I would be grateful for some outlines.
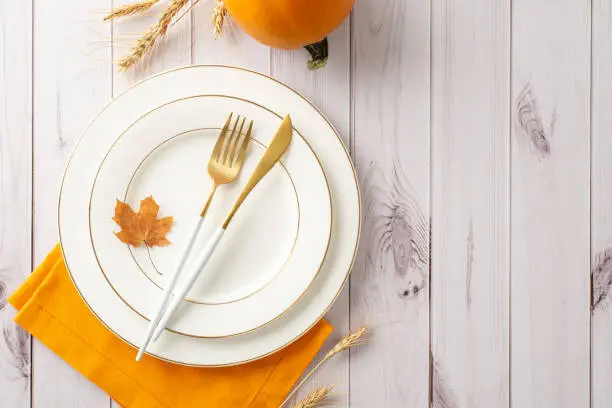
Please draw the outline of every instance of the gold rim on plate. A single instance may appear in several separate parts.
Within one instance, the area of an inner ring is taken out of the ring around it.
[[[133,307],[118,291],[108,277],[100,262],[93,240],[91,225],[91,215],[92,197],[99,171],[102,167],[104,162],[116,144],[134,125],[142,120],[152,113],[174,103],[185,100],[204,97],[222,97],[249,103],[267,111],[282,120],[282,116],[275,112],[255,102],[242,98],[225,95],[211,94],[199,94],[170,101],[147,112],[131,123],[128,126],[115,140],[105,155],[103,160],[98,168],[90,194],[89,210],[89,224],[90,240],[97,263],[105,279],[117,296],[131,309],[145,320],[150,321],[149,319]],[[224,335],[210,336],[196,335],[188,333],[175,329],[165,328],[167,330],[176,334],[197,338],[225,338],[248,333],[263,327],[273,322],[288,313],[291,309],[306,293],[318,275],[326,258],[331,238],[331,229],[333,222],[333,210],[331,198],[331,192],[326,175],[319,158],[314,151],[308,142],[298,130],[294,128],[292,129],[299,135],[309,148],[317,161],[322,172],[328,192],[331,217],[330,215],[329,230],[326,248],[319,265],[317,271],[307,286],[297,298],[279,314],[273,318],[255,327],[236,333]]]
[[[292,246],[283,264],[276,273],[263,285],[252,292],[237,299],[221,302],[206,302],[200,301],[186,297],[184,301],[190,303],[208,305],[220,305],[234,303],[252,296],[260,291],[270,284],[281,273],[291,257],[296,244],[300,228],[300,205],[296,187],[293,179],[283,162],[280,159],[278,163],[286,174],[291,183],[296,201],[298,216],[296,231]],[[162,146],[178,137],[194,132],[205,130],[215,130],[220,131],[220,128],[199,128],[185,131],[175,135],[154,146],[150,152],[143,158],[134,171],[128,183],[124,196],[124,201],[126,203],[130,188],[135,178],[138,171],[144,164],[148,158]],[[160,289],[164,289],[160,284],[150,277],[136,258],[132,247],[128,245],[128,249],[133,260],[139,269],[148,280]],[[250,139],[264,149],[268,147],[265,144],[251,136]],[[158,274],[162,274],[157,269],[150,258],[154,269]],[[96,253],[95,246],[92,238],[92,247]],[[97,175],[92,190],[92,195],[97,179]],[[91,229],[91,212],[90,214],[90,231]],[[99,172],[103,164],[98,169]]]
[[[338,290],[331,300],[309,326],[284,344],[268,352],[252,358],[225,364],[191,364],[166,358],[151,352],[146,353],[163,361],[185,366],[204,367],[225,367],[243,364],[264,358],[288,346],[300,338],[318,323],[332,306],[344,287],[354,264],[361,235],[362,209],[361,204],[359,186],[357,175],[349,154],[338,132],[328,119],[317,107],[296,91],[287,85],[267,75],[248,69],[226,65],[201,64],[175,68],[152,75],[135,83],[120,93],[97,113],[87,126],[71,152],[63,174],[58,201],[58,228],[62,255],[69,275],[77,291],[93,315],[111,332],[127,344],[134,348],[138,347],[117,333],[105,322],[99,316],[87,302],[75,281],[66,258],[61,235],[60,220],[60,206],[66,174],[74,155],[84,136],[91,126],[106,109],[111,106],[113,101],[142,84],[156,77],[177,71],[194,68],[223,68],[247,72],[268,79],[290,91],[312,107],[328,125],[338,140],[344,152],[352,171],[358,199],[358,229],[351,261],[344,278]]]

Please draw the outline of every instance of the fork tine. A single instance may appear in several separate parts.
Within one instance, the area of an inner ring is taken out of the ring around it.
[[[244,160],[249,143],[253,125],[253,121],[251,120],[244,138],[242,141],[238,151],[236,155],[235,162],[236,166],[240,166]]]
[[[219,156],[222,148],[226,139],[227,134],[228,130],[233,114],[234,113],[230,113],[220,133],[212,153],[211,158],[216,160]]]
[[[229,151],[230,151],[236,137],[237,136],[235,136],[238,124],[240,120],[240,115],[237,115],[236,119],[232,128],[231,134],[229,136],[224,146],[223,150],[220,154],[218,161],[220,163],[225,163],[227,159]],[[240,132],[238,132],[238,137],[240,134]]]
[[[246,118],[244,116],[243,119],[241,123],[240,128],[235,138],[232,139],[232,143],[229,150],[226,163],[228,166],[232,166],[235,161],[236,153],[238,147],[240,143],[242,132],[245,122]]]

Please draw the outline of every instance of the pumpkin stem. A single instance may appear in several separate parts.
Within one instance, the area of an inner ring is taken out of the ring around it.
[[[308,45],[303,47],[309,52],[311,56],[311,60],[306,64],[310,70],[315,70],[321,68],[326,65],[328,57],[329,52],[328,47],[328,41],[326,36],[322,41]]]

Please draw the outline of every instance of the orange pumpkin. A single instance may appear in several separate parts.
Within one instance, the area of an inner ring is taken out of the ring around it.
[[[295,49],[305,46],[314,57],[327,58],[327,43],[323,44],[327,34],[337,28],[348,16],[355,0],[224,0],[224,4],[233,19],[250,36],[262,43],[272,47],[284,49]],[[315,45],[319,44],[326,49],[320,49]]]

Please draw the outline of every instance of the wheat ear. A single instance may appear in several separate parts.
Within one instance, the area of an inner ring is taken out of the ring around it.
[[[213,28],[213,33],[215,38],[217,38],[221,35],[226,16],[227,16],[228,12],[224,5],[224,0],[216,0],[216,4],[213,8],[211,15],[211,21]]]
[[[131,15],[143,13],[149,9],[154,5],[160,1],[158,0],[145,0],[145,1],[134,3],[129,4],[113,9],[109,14],[104,17],[104,21],[110,20],[116,18]]]
[[[314,390],[306,397],[293,406],[293,408],[314,408],[326,399],[330,395],[333,390],[334,386],[324,386]]]
[[[125,71],[141,60],[144,55],[151,51],[151,50],[159,38],[165,35],[172,20],[178,13],[190,0],[173,0],[164,11],[161,16],[159,21],[148,29],[139,39],[129,55],[125,56],[120,59],[118,64],[121,71]]]
[[[281,407],[288,402],[288,401],[307,380],[316,370],[335,355],[343,351],[360,344],[364,341],[368,331],[368,327],[362,327],[357,330],[349,334],[343,338],[314,366],[293,389],[288,395],[281,405]]]

